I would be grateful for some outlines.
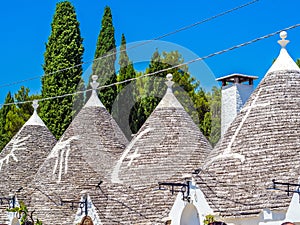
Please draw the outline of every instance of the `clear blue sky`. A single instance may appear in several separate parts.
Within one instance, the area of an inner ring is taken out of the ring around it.
[[[121,34],[125,33],[128,43],[152,39],[156,37],[246,3],[251,0],[198,0],[184,1],[174,0],[170,1],[154,0],[150,1],[132,0],[127,1],[117,0],[72,0],[73,5],[75,6],[85,46],[84,61],[89,61],[93,58],[98,34],[101,27],[101,19],[105,5],[111,6],[115,31],[115,37],[118,45],[120,44]],[[261,0],[252,5],[193,28],[162,39],[167,42],[153,43],[151,47],[136,48],[128,53],[136,62],[146,60],[150,58],[153,49],[157,48],[162,51],[166,45],[168,50],[186,49],[187,55],[183,54],[189,61],[193,56],[201,57],[232,46],[281,29],[300,22],[300,1],[292,0]],[[1,32],[0,39],[1,75],[0,86],[20,80],[42,75],[43,56],[47,40],[51,30],[50,26],[57,1],[51,0],[17,0],[13,1],[2,1],[0,11],[0,22]],[[192,68],[192,74],[197,77],[206,89],[213,84],[212,79],[235,72],[259,76],[261,79],[281,50],[277,44],[278,36],[276,36],[230,52],[205,60],[212,73],[201,72],[204,67],[200,64]],[[38,93],[40,89],[40,78],[28,82],[12,86],[0,88],[0,104],[4,101],[5,96],[9,90],[14,93],[22,85],[30,88],[32,93]],[[288,50],[294,59],[300,58],[300,27],[288,32],[288,38],[291,42],[288,46]],[[140,66],[137,62],[136,67]]]

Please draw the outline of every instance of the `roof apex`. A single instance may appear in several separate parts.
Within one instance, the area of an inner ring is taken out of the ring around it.
[[[31,125],[38,126],[46,126],[42,120],[39,116],[35,110],[32,115],[29,119],[24,125],[25,126]]]
[[[24,125],[25,126],[29,125],[40,126],[46,126],[42,120],[37,113],[37,109],[39,105],[38,104],[38,100],[34,100],[32,105],[34,109],[34,111],[32,115],[29,119]]]
[[[285,31],[283,31],[280,33],[280,37],[283,39],[278,41],[278,42],[281,46],[280,54],[279,55],[271,67],[268,71],[267,74],[275,71],[286,70],[293,70],[300,71],[299,67],[297,65],[291,57],[286,49],[286,45],[290,42],[289,41],[284,39],[288,36],[287,35]]]
[[[92,92],[91,96],[87,102],[84,106],[84,108],[87,107],[91,107],[95,106],[97,107],[101,107],[105,108],[105,107],[99,98],[95,90],[92,90]]]
[[[156,108],[158,109],[165,108],[183,108],[183,106],[181,104],[174,95],[173,92],[167,92],[163,98],[157,106]]]
[[[92,93],[89,100],[87,102],[84,106],[85,107],[93,107],[91,106],[101,107],[105,108],[105,107],[99,98],[97,94],[97,93],[96,89],[97,90],[99,86],[99,83],[97,82],[98,76],[96,75],[92,75],[92,80],[93,80],[90,84],[92,88]]]
[[[183,107],[173,93],[172,88],[172,87],[174,83],[172,80],[172,74],[167,74],[167,81],[165,82],[168,87],[168,88],[164,96],[160,102],[157,106],[156,108],[158,109],[165,108],[171,108],[169,107],[176,108],[183,108]]]

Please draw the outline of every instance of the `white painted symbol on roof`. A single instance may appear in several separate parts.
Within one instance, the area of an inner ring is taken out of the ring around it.
[[[264,107],[270,105],[270,103],[256,104],[257,101],[261,92],[262,88],[257,92],[257,93],[251,105],[243,108],[241,111],[244,112],[246,112],[242,119],[242,120],[239,125],[231,139],[227,147],[224,151],[224,152],[219,155],[215,157],[214,157],[203,165],[203,169],[207,168],[210,165],[215,161],[222,159],[231,158],[237,159],[241,161],[242,164],[245,160],[245,156],[238,153],[233,153],[231,148],[236,139],[237,136],[241,130],[252,109],[255,108],[260,107]]]
[[[63,163],[65,160],[65,170],[64,174],[68,173],[67,172],[68,166],[68,158],[70,153],[71,147],[71,142],[74,140],[78,140],[79,138],[79,136],[73,136],[65,141],[61,141],[57,143],[50,154],[48,158],[56,158],[56,161],[53,170],[53,174],[55,174],[59,162],[58,184],[61,180],[61,178],[63,167]],[[65,154],[65,159],[64,157]]]
[[[130,167],[134,159],[135,159],[141,156],[141,154],[138,154],[138,148],[136,148],[135,152],[133,154],[126,157],[126,158],[131,160],[129,162],[127,166],[128,167]]]
[[[269,103],[262,103],[264,104],[260,104],[252,105],[248,106],[241,109],[241,112],[244,112],[248,110],[249,109],[260,107],[270,106],[269,105],[271,104]]]
[[[127,156],[130,151],[135,143],[144,135],[148,133],[153,130],[155,129],[153,128],[148,128],[143,131],[135,138],[129,144],[121,156],[114,168],[112,173],[111,180],[114,183],[122,183],[122,182],[119,178],[119,174],[122,163]]]
[[[26,148],[24,141],[30,138],[31,135],[28,136],[23,138],[14,138],[10,143],[12,144],[12,148],[9,154],[7,154],[4,158],[0,159],[0,171],[2,168],[2,166],[5,161],[6,161],[7,165],[9,162],[10,157],[11,157],[17,162],[19,161],[15,155],[15,151],[23,150],[27,149]]]

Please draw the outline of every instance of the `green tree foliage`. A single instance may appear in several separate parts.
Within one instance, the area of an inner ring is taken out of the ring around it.
[[[210,215],[206,215],[204,221],[202,222],[206,225],[210,225],[208,224],[215,222],[215,220],[214,216],[209,214]]]
[[[12,98],[10,91],[7,95],[5,100],[5,104],[10,103],[15,103],[15,104],[3,106],[0,110],[0,138],[1,136],[0,145],[0,149],[3,149],[10,140],[20,129],[33,113],[32,103],[30,102],[22,104],[17,104],[26,101],[30,101],[34,99],[38,99],[40,97],[37,95],[29,95],[30,89],[22,86]]]
[[[172,73],[175,84],[173,89],[174,93],[194,120],[195,122],[200,123],[200,128],[204,131],[202,122],[206,112],[209,112],[209,105],[204,91],[199,88],[199,83],[189,74],[187,66],[181,66],[178,68],[174,68],[147,78],[142,78],[141,81],[137,81],[137,92],[138,92],[135,106],[133,108],[130,119],[131,123],[131,129],[135,134],[158,104],[166,91],[165,78],[168,73]],[[146,74],[169,68],[183,63],[184,60],[178,51],[164,52],[160,55],[158,51],[155,51],[151,59],[149,66],[146,70]],[[182,89],[186,95],[183,95]],[[208,136],[209,132],[204,134]]]
[[[215,87],[215,85],[212,89],[212,91],[206,94],[207,96],[210,109],[210,111],[205,114],[203,123],[208,125],[204,126],[210,129],[206,132],[209,133],[209,140],[213,147],[214,146],[215,146],[219,140],[221,136],[221,88]]]
[[[130,138],[131,132],[128,128],[128,122],[129,118],[124,115],[128,115],[129,111],[123,112],[134,102],[135,96],[135,89],[134,85],[130,85],[131,82],[127,82],[125,83],[121,83],[117,85],[118,94],[114,102],[112,113],[112,117],[113,116],[129,140]],[[120,82],[136,77],[136,72],[134,68],[132,63],[129,58],[126,51],[126,41],[125,36],[126,35],[122,34],[122,39],[120,49],[119,63],[120,69],[117,77],[117,81]],[[128,87],[125,90],[124,87]]]
[[[121,44],[120,51],[119,64],[120,68],[119,73],[117,77],[117,81],[119,82],[130,79],[130,78],[134,78],[136,77],[136,73],[132,63],[129,58],[126,51],[126,41],[125,36],[126,35],[122,34]],[[117,89],[118,89],[118,93],[122,91],[121,90],[129,83],[125,83],[121,84],[118,84]]]
[[[298,59],[297,58],[296,63],[298,66],[299,68],[300,66],[300,59]]]
[[[42,97],[45,98],[63,95],[68,93],[72,93],[81,88],[77,86],[83,84],[81,76],[82,72],[82,67],[77,65],[82,64],[82,58],[84,49],[82,44],[83,40],[80,33],[79,24],[77,20],[75,10],[71,3],[67,1],[57,3],[55,12],[51,26],[52,30],[46,45],[46,50],[44,54],[44,63],[43,67],[45,75],[42,79]],[[60,137],[69,125],[71,123],[72,117],[75,113],[74,106],[76,101],[77,108],[83,104],[82,96],[70,96],[62,98],[54,99],[42,102],[40,112],[41,112],[41,116],[47,126],[57,139]],[[73,67],[72,69],[65,70],[63,69]],[[55,71],[64,70],[59,73]]]
[[[111,9],[107,6],[104,11],[104,14],[102,20],[102,26],[98,37],[97,44],[95,52],[95,57],[94,55],[95,60],[92,67],[93,75],[98,75],[98,81],[100,84],[100,86],[107,85],[117,82],[117,78],[115,70],[116,52],[116,47],[114,33],[114,26],[113,28]],[[112,105],[117,95],[117,88],[114,84],[114,86],[108,87],[101,89],[99,95],[100,99],[108,111],[111,112]],[[91,95],[89,93],[87,96]],[[87,87],[90,89],[90,86]]]
[[[12,109],[13,105],[4,105],[0,110],[0,150],[2,150],[9,141],[11,138],[11,136],[7,133],[5,129],[6,123],[6,119],[7,115],[11,109]],[[9,91],[5,99],[4,104],[14,103],[14,99],[10,92]]]
[[[24,102],[30,100],[38,99],[39,97],[40,96],[36,95],[29,96],[30,89],[23,86],[22,86],[15,95],[15,99],[16,103],[20,102]],[[22,104],[17,104],[18,108],[24,113],[28,115],[32,115],[33,111],[32,103],[30,102]]]
[[[21,202],[20,200],[19,206],[13,207],[15,208],[7,209],[8,212],[13,212],[18,213],[16,214],[20,216],[20,225],[42,225],[42,223],[38,218],[36,222],[33,220],[32,215],[33,214],[32,212],[30,216],[29,213],[29,211],[27,207],[22,200]]]

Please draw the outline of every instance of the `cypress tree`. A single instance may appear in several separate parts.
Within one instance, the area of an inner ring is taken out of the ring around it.
[[[115,70],[116,52],[116,47],[114,33],[114,26],[113,28],[111,9],[106,5],[104,12],[102,20],[102,27],[99,34],[94,58],[95,58],[92,68],[93,74],[98,75],[98,81],[100,84],[100,86],[107,85],[114,83],[117,81]],[[111,112],[112,105],[117,95],[117,88],[114,84],[114,86],[108,87],[100,90],[99,96],[101,101],[109,112]]]
[[[82,44],[83,40],[81,37],[79,26],[74,8],[71,3],[67,1],[57,3],[55,12],[51,26],[52,30],[46,45],[46,50],[44,54],[44,63],[43,67],[45,75],[42,79],[42,98],[51,97],[76,92],[78,85],[82,84],[82,80],[81,76],[82,72],[82,67],[77,65],[82,64],[82,58],[84,49]],[[74,101],[82,105],[83,102],[76,99],[79,96],[69,96],[62,98],[54,99],[41,102],[42,103],[40,109],[41,116],[45,123],[56,138],[60,137],[69,125],[75,112],[74,107]],[[62,69],[73,67],[73,68],[65,70]],[[59,70],[63,71],[55,73]]]
[[[132,85],[128,86],[130,82],[122,83],[117,85],[118,96],[117,96],[113,106],[112,115],[128,139],[132,138],[131,137],[131,132],[128,125],[128,120],[130,125],[131,123],[130,118],[126,117],[130,115],[130,107],[134,104],[135,94],[135,89]],[[118,61],[120,68],[117,78],[118,82],[124,81],[128,79],[136,77],[136,73],[132,63],[129,58],[126,51],[126,41],[125,36],[126,35],[122,34],[119,61]],[[130,87],[125,89],[124,88],[125,86]]]
[[[118,82],[127,80],[131,78],[135,78],[136,77],[136,73],[133,66],[132,62],[130,60],[126,51],[126,39],[124,34],[122,34],[120,50],[119,64],[120,68],[119,73],[117,77],[117,80]],[[128,85],[128,83],[124,83],[122,84],[118,84],[117,89],[118,87],[118,94],[124,87],[124,86]]]

